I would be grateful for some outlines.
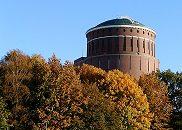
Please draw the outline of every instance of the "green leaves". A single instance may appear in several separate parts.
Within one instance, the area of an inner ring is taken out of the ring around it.
[[[165,82],[167,84],[168,88],[168,93],[171,103],[172,101],[173,109],[173,113],[171,123],[172,124],[174,129],[182,129],[182,118],[181,120],[182,114],[182,73],[178,73],[177,71],[176,73],[169,71],[171,70],[165,70],[167,71],[159,72],[158,74],[160,78],[160,80]]]
[[[0,97],[0,129],[5,129],[9,126],[7,121],[8,119],[9,114],[10,116],[10,112],[8,112],[8,110],[4,107],[6,107],[2,97]]]

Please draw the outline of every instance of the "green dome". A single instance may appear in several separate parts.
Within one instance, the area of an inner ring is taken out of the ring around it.
[[[143,24],[128,17],[121,17],[119,18],[118,18],[106,21],[101,23],[94,27],[89,29],[86,33],[86,34],[90,32],[91,31],[102,28],[112,27],[125,26],[130,26],[146,29],[152,31],[154,34],[155,32],[154,30],[149,28],[150,27],[147,27]]]
[[[124,25],[139,26],[144,27],[144,25],[139,22],[127,17],[120,17],[122,18],[118,18],[106,21],[94,27],[95,28],[107,26],[118,25]]]

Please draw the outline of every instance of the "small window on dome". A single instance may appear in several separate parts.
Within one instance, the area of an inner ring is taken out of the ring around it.
[[[130,29],[130,33],[131,32],[134,30]]]
[[[145,33],[143,30],[143,35]]]
[[[123,29],[124,32],[127,30]]]
[[[139,30],[137,30],[137,33],[139,33]]]
[[[149,31],[148,34],[149,36]]]

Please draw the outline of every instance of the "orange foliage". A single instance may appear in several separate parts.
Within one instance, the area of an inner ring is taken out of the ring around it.
[[[1,68],[0,66],[1,74],[0,78],[1,76],[2,93],[5,100],[8,104],[9,109],[11,110],[11,114],[8,121],[10,124],[18,126],[19,125],[23,122],[24,123],[28,121],[27,116],[28,115],[27,108],[24,104],[24,102],[28,97],[30,93],[30,91],[28,87],[28,85],[32,76],[31,73],[31,62],[30,57],[26,55],[19,51],[12,51],[5,56],[5,57],[1,62]]]
[[[147,96],[150,108],[150,110],[153,114],[154,115],[151,126],[151,129],[158,130],[168,129],[168,124],[170,117],[172,109],[172,107],[169,101],[169,99],[167,95],[168,92],[167,87],[163,82],[160,82],[160,81],[155,73],[153,73],[149,75],[145,75],[141,77],[139,81],[139,85],[140,85],[144,92]]]
[[[155,119],[152,119],[152,129],[156,128],[160,129],[164,127],[169,118],[171,107],[168,101],[167,93],[167,89],[164,84],[160,83],[154,75],[145,76],[140,79],[139,86],[132,77],[118,70],[108,71],[108,72],[86,64],[80,67],[75,67],[68,62],[63,65],[61,65],[59,60],[53,55],[48,62],[38,54],[31,57],[28,56],[19,51],[12,51],[1,61],[0,68],[0,84],[2,87],[2,95],[5,101],[8,102],[8,108],[11,112],[8,122],[16,129],[39,129],[37,128],[46,129],[78,129],[117,130],[134,129],[149,130],[153,113]]]
[[[117,109],[122,116],[123,126],[127,129],[131,128],[132,129],[141,129],[145,130],[149,129],[150,125],[151,115],[149,111],[149,107],[146,96],[144,95],[142,90],[141,89],[135,82],[133,78],[126,74],[124,74],[118,70],[117,70],[106,72],[100,69],[98,69],[92,66],[84,65],[83,65],[80,70],[80,75],[82,82],[94,83],[95,82],[100,90],[105,96],[105,98],[110,99],[117,104],[116,111]]]

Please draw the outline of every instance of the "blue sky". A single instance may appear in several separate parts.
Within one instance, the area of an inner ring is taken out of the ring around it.
[[[40,54],[47,59],[54,53],[59,57],[63,63],[66,60],[72,61],[78,57],[86,55],[86,41],[85,32],[90,28],[106,20],[112,19],[121,16],[128,16],[154,29],[157,33],[156,44],[157,52],[157,56],[160,61],[160,67],[162,70],[169,69],[176,71],[182,71],[182,0],[165,0],[167,1],[153,0],[148,1],[144,0],[133,1],[135,0],[114,0],[110,1],[102,0],[40,0],[0,0],[0,57],[2,58],[9,50],[16,49],[20,49],[25,53],[31,55],[36,54]]]

